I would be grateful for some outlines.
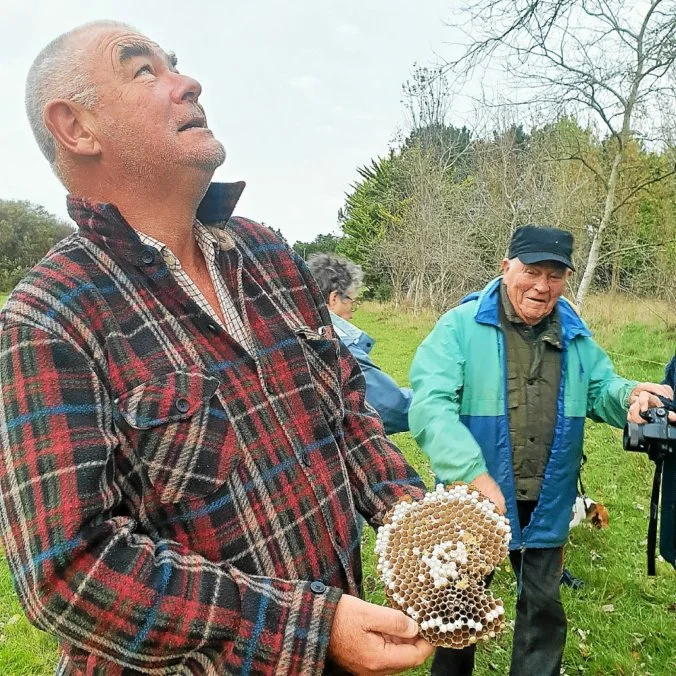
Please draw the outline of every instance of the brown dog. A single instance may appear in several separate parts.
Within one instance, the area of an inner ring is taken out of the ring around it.
[[[602,504],[594,501],[584,496],[578,496],[573,507],[572,517],[569,526],[569,530],[585,521],[591,524],[592,527],[599,529],[604,529],[609,527],[609,513],[606,507]]]
[[[609,527],[609,512],[605,506],[590,499],[585,496],[578,496],[573,507],[572,516],[568,529],[571,529],[583,522],[589,523],[593,528],[604,529]],[[562,549],[562,563],[561,584],[577,590],[583,587],[585,583],[570,572],[564,565],[564,554]]]

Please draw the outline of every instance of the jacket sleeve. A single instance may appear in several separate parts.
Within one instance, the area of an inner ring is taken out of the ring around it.
[[[373,526],[380,526],[387,511],[403,498],[423,499],[426,490],[422,480],[395,445],[386,438],[380,416],[365,400],[365,380],[359,365],[343,342],[337,339],[339,347],[339,369],[344,407],[343,434],[346,450],[346,461],[352,496],[357,509]],[[331,326],[331,321],[319,287],[302,259],[296,255],[296,263],[319,312],[324,325]]]
[[[605,422],[616,427],[623,428],[626,422],[629,395],[636,385],[638,381],[631,381],[617,375],[609,358],[592,338],[584,338],[584,353],[587,357],[581,367],[591,369],[590,374],[587,401],[587,416],[593,420]]]
[[[487,470],[481,449],[469,430],[460,420],[460,406],[465,374],[465,362],[459,336],[455,313],[450,311],[440,319],[436,326],[419,347],[414,357],[410,372],[410,379],[413,389],[413,399],[409,413],[409,421],[412,434],[425,453],[429,456],[434,472],[440,480],[447,482],[459,480],[469,482]]]
[[[664,377],[662,384],[666,384],[672,387],[672,389],[676,390],[676,355],[670,361],[665,368],[665,372]]]
[[[322,670],[339,590],[328,588],[324,593],[314,594],[309,583],[246,575],[228,562],[215,563],[195,554],[177,542],[165,540],[143,531],[122,502],[122,491],[116,476],[117,437],[112,421],[113,404],[93,359],[65,334],[32,326],[28,322],[0,327],[0,533],[18,594],[30,621],[61,640],[133,670],[177,674],[184,659],[207,663],[216,658],[232,672],[314,673]]]
[[[408,415],[412,397],[412,390],[408,388],[400,388],[394,379],[380,369],[371,359],[369,355],[354,344],[350,344],[348,348],[360,367],[366,382],[366,399],[371,406],[376,409],[382,420],[385,432],[388,435],[409,430]]]

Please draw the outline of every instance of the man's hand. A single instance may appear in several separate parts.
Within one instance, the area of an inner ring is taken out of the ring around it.
[[[498,484],[494,480],[488,473],[484,473],[474,478],[470,483],[474,485],[484,495],[495,504],[496,508],[499,513],[504,515],[506,512],[506,506],[505,499]]]
[[[433,652],[433,646],[423,639],[418,637],[419,626],[401,611],[372,604],[350,595],[343,594],[338,603],[334,617],[328,649],[328,655],[335,663],[353,674],[374,675],[382,675],[398,673],[422,664]]]
[[[673,391],[671,386],[653,383],[639,383],[629,395],[629,408],[627,417],[628,421],[641,424],[646,421],[640,416],[640,412],[644,412],[649,408],[663,406],[657,394],[671,400],[673,397]],[[670,412],[669,416],[672,421],[676,420],[674,414]]]

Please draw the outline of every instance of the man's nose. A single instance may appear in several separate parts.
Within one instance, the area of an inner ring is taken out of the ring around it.
[[[549,289],[549,284],[547,279],[543,277],[540,277],[535,280],[534,288],[541,293],[546,293]]]
[[[176,85],[173,90],[172,97],[176,103],[180,103],[184,101],[197,101],[202,91],[201,84],[195,79],[184,74],[176,73],[175,76],[177,79]]]

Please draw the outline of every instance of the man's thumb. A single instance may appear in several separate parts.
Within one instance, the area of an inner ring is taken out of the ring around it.
[[[378,612],[374,613],[372,618],[370,630],[404,638],[413,638],[419,634],[419,628],[417,623],[402,612],[391,608],[378,607]]]

